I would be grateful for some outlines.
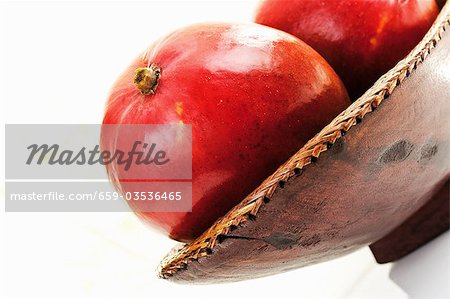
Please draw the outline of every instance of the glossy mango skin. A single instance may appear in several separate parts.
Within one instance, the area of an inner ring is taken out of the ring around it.
[[[325,60],[307,45],[289,34],[257,24],[237,24],[215,23],[195,25],[178,30],[150,46],[145,55],[138,57],[117,81],[113,87],[106,106],[103,124],[164,124],[171,123],[192,125],[192,157],[193,206],[191,213],[171,212],[157,213],[153,212],[137,213],[144,221],[162,230],[173,239],[187,242],[194,239],[247,195],[303,145],[308,140],[351,103],[341,81]],[[135,70],[153,64],[161,68],[161,77],[154,95],[142,95],[133,82]],[[114,167],[109,167],[110,177],[115,178]]]
[[[382,75],[408,54],[419,42],[431,26],[438,13],[438,8],[434,0],[285,0],[264,0],[257,10],[255,17],[256,22],[291,33],[310,45],[326,59],[343,81],[353,101],[361,95]]]

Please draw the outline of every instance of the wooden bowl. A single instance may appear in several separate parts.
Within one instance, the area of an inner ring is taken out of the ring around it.
[[[448,228],[448,188],[431,204],[426,205],[447,179],[450,172],[450,31],[450,3],[447,3],[427,34],[409,55],[383,76],[362,96],[331,122],[255,190],[192,243],[173,249],[162,262],[159,269],[160,277],[178,282],[209,283],[244,280],[278,273],[338,257],[370,244],[377,259],[382,263],[398,258]]]

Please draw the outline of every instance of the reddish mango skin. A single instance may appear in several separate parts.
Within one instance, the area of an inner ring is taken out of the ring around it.
[[[186,242],[194,239],[247,195],[322,128],[350,104],[346,90],[339,78],[325,60],[309,46],[289,34],[267,27],[255,24],[232,24],[215,23],[195,25],[178,30],[152,45],[144,55],[137,58],[118,80],[113,87],[106,106],[103,124],[152,124],[183,123],[192,125],[192,157],[193,203],[192,212],[137,213],[142,220],[160,229],[174,239]],[[161,79],[154,95],[142,95],[133,82],[135,69],[153,64],[161,67]],[[109,173],[110,177],[115,178],[115,173]]]
[[[438,8],[434,0],[297,0],[264,0],[256,11],[255,22],[288,32],[298,37],[312,47],[326,59],[343,81],[352,100],[356,100],[361,95],[382,75],[408,54],[421,40],[437,16]]]

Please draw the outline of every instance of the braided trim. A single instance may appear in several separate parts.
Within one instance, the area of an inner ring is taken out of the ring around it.
[[[158,268],[159,276],[166,279],[171,277],[179,271],[186,269],[190,262],[211,254],[216,243],[221,241],[228,233],[236,228],[242,223],[248,220],[254,220],[261,205],[268,202],[277,188],[283,188],[286,181],[301,174],[304,167],[316,161],[322,152],[328,149],[352,127],[361,122],[365,115],[375,110],[412,71],[422,62],[426,59],[446,30],[446,26],[450,25],[450,3],[447,3],[433,25],[419,44],[402,60],[392,69],[385,74],[366,92],[309,141],[295,154],[281,166],[258,187],[224,216],[220,218],[207,230],[192,243],[175,247],[162,261]]]

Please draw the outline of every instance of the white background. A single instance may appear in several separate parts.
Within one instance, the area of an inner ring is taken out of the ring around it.
[[[278,298],[286,297],[307,298],[406,298],[408,293],[414,297],[436,298],[450,296],[448,288],[450,240],[448,233],[395,265],[377,265],[367,248],[337,260],[262,279],[231,284],[203,286],[176,285],[156,278],[155,270],[160,258],[176,243],[144,226],[130,213],[7,213],[1,212],[1,293],[6,297],[85,297],[160,298],[175,297],[182,298],[261,297]],[[104,103],[111,85],[128,63],[155,39],[181,26],[200,21],[250,21],[256,1],[148,2],[60,2],[34,3],[16,2],[2,3],[0,8],[1,56],[0,74],[1,118],[3,123],[101,123]],[[1,155],[4,155],[4,125],[1,129]],[[0,193],[3,201],[4,187],[2,183]],[[4,180],[4,161],[1,174]]]

